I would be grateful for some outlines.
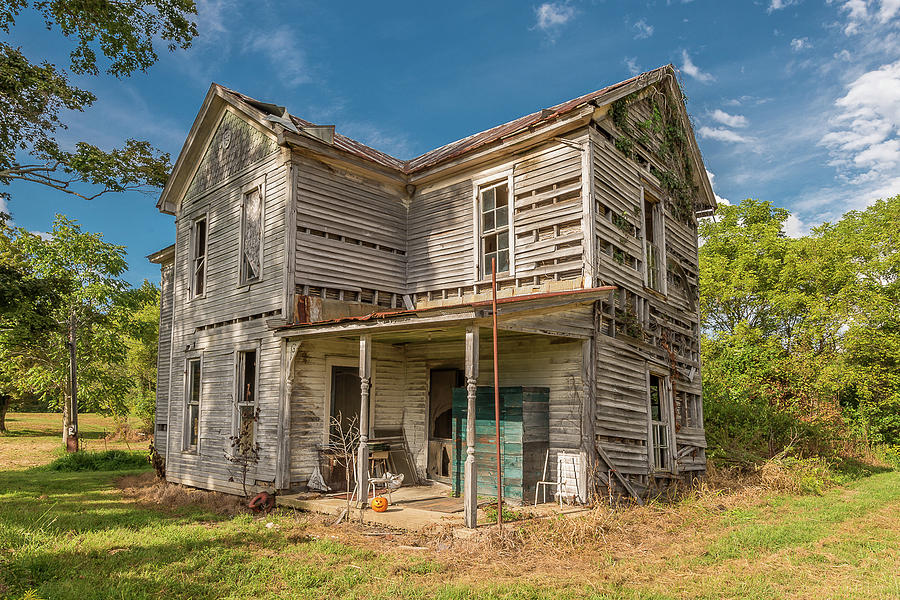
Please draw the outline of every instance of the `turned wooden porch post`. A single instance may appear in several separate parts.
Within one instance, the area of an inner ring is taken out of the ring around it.
[[[476,405],[477,383],[479,368],[479,330],[477,326],[467,327],[466,334],[465,372],[467,393],[466,434],[467,452],[464,471],[464,514],[466,527],[475,528],[477,524],[477,474],[475,460],[476,426]]]
[[[368,498],[369,451],[368,446],[369,414],[369,399],[371,384],[371,362],[372,344],[370,334],[360,335],[359,362],[360,390],[361,399],[359,425],[359,440],[357,472],[358,498],[360,508],[366,505]]]

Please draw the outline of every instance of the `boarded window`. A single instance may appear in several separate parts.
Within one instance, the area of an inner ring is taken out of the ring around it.
[[[238,352],[238,386],[237,409],[236,413],[237,423],[234,447],[236,454],[249,455],[255,452],[255,438],[254,425],[257,419],[256,408],[257,362],[257,354],[256,350]]]
[[[244,194],[242,216],[241,263],[240,271],[241,283],[246,283],[259,280],[261,273],[262,208],[262,196],[260,187],[256,187]]]
[[[207,244],[207,219],[204,217],[194,221],[192,229],[191,244],[192,265],[191,296],[194,297],[203,296],[205,292],[206,268]]]
[[[201,359],[189,359],[187,366],[187,379],[186,383],[184,433],[184,449],[196,452],[199,442],[199,423],[201,388]]]
[[[490,277],[492,260],[496,260],[496,269],[497,273],[509,272],[509,250],[510,244],[509,221],[509,201],[508,186],[506,182],[486,188],[482,188],[480,192],[481,242],[481,276],[484,280]]]

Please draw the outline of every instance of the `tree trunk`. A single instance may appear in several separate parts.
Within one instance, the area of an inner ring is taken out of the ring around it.
[[[11,401],[11,396],[0,394],[0,432],[7,433],[7,428],[5,422],[6,415],[10,405]]]
[[[63,411],[63,434],[67,452],[77,452],[79,448],[78,423],[77,414],[78,410],[77,399],[77,368],[76,345],[76,329],[77,325],[75,312],[71,311],[68,325],[68,337],[67,344],[69,351],[69,383]]]

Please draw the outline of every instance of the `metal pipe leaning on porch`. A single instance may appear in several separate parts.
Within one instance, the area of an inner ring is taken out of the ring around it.
[[[491,258],[492,289],[492,318],[493,340],[493,367],[495,422],[497,473],[497,519],[498,529],[502,532],[502,467],[501,444],[500,408],[498,340],[497,304],[496,258]],[[475,418],[471,414],[469,418]]]

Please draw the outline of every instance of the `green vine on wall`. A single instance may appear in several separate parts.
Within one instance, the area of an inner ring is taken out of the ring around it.
[[[633,157],[635,144],[639,144],[657,156],[664,165],[664,170],[651,165],[650,169],[670,198],[675,218],[687,224],[693,223],[694,207],[694,198],[697,191],[693,183],[694,172],[688,137],[675,104],[669,93],[653,87],[647,98],[651,111],[650,117],[637,123],[637,131],[629,121],[629,106],[640,99],[639,94],[635,92],[613,102],[609,112],[611,120],[621,134],[614,142],[615,147],[628,157]],[[654,140],[659,144],[654,148]]]

